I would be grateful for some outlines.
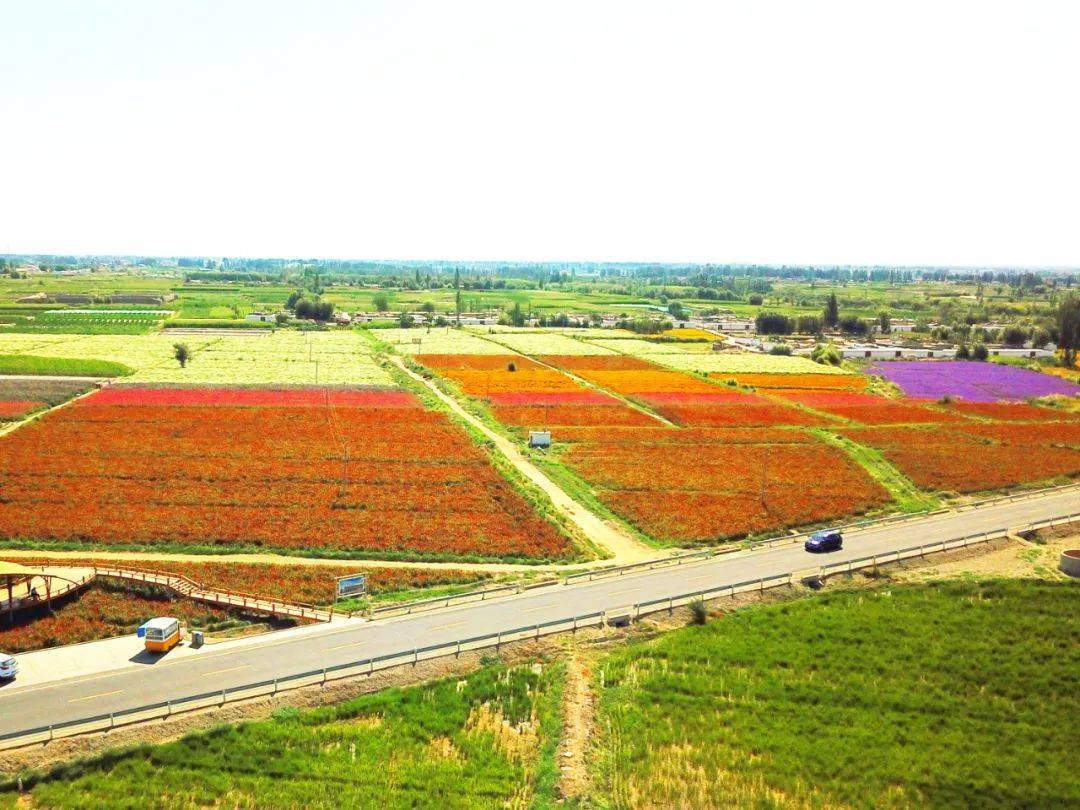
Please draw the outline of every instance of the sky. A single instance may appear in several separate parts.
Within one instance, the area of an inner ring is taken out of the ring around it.
[[[0,0],[0,252],[352,258],[1080,266],[1080,4],[1074,0],[893,0],[710,0],[375,1],[115,0]]]

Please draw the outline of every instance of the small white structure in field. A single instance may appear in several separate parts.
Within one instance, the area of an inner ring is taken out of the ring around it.
[[[253,312],[245,316],[246,321],[252,322],[275,323],[276,321],[276,317],[273,313]]]
[[[529,447],[549,448],[551,444],[551,435],[550,431],[529,431],[528,444]]]

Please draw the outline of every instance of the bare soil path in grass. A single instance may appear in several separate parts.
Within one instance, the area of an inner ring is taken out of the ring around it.
[[[589,795],[591,783],[587,761],[595,725],[595,701],[590,682],[591,675],[587,661],[576,648],[572,648],[566,660],[566,676],[563,698],[563,731],[557,752],[560,774],[559,789],[563,798],[570,799]]]
[[[492,430],[470,413],[452,397],[446,394],[433,383],[413,371],[398,357],[390,357],[392,361],[411,378],[426,387],[456,414],[488,438],[513,466],[531,482],[548,496],[556,509],[572,522],[593,542],[607,550],[613,557],[613,561],[621,564],[638,562],[657,557],[659,553],[616,525],[602,519],[577,502],[527,459],[513,442]]]

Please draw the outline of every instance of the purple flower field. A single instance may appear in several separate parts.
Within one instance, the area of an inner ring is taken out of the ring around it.
[[[964,361],[897,361],[877,364],[867,369],[868,373],[880,375],[899,386],[906,396],[935,399],[948,395],[972,402],[992,402],[1000,400],[1021,400],[1055,394],[1078,395],[1080,387],[1068,381],[1026,369],[986,362]]]

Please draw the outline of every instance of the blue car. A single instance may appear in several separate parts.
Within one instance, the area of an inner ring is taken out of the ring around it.
[[[814,533],[806,540],[804,546],[806,551],[814,553],[818,553],[832,551],[841,549],[843,544],[843,539],[841,533],[837,530],[823,530]]]

